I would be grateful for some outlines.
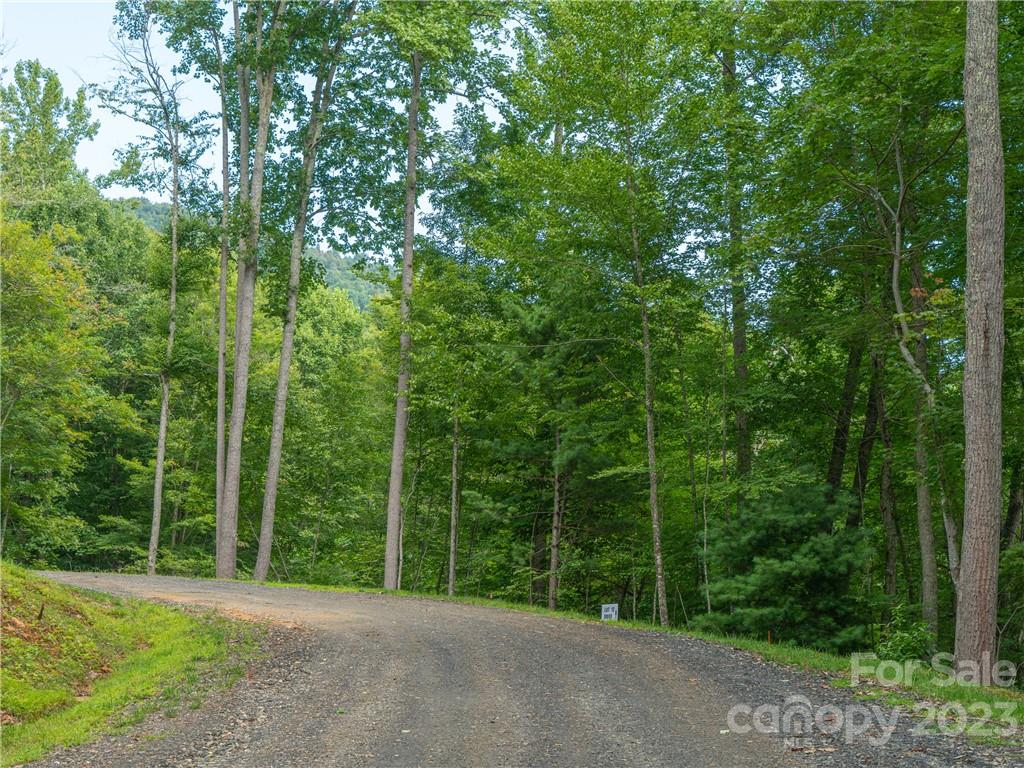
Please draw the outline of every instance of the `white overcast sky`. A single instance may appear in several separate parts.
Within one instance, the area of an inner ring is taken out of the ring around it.
[[[24,59],[37,59],[46,67],[56,71],[68,95],[73,94],[82,84],[109,83],[116,77],[116,64],[112,62],[115,2],[78,1],[0,0],[0,38],[3,44],[3,80],[8,81],[15,62]],[[76,163],[92,178],[111,171],[115,164],[114,151],[132,142],[140,132],[138,126],[127,118],[114,115],[90,100],[91,116],[101,124],[96,138],[79,146]],[[186,83],[181,92],[188,112],[206,111],[219,114],[219,101],[208,84],[186,77]],[[442,129],[451,127],[457,97],[450,97],[447,102],[435,108],[434,113]],[[158,43],[154,47],[159,61],[169,70],[176,62],[177,56]],[[103,192],[110,197],[136,196],[142,192],[122,187],[114,187]],[[207,166],[214,167],[218,161],[215,153],[219,142],[214,143]],[[421,210],[429,211],[429,203],[424,195],[420,201]],[[151,191],[144,193],[151,200],[162,198]],[[497,111],[487,108],[492,119],[498,119]]]
[[[46,2],[23,0],[1,0],[4,80],[8,80],[15,61],[36,58],[45,66],[56,71],[67,94],[73,94],[83,83],[108,83],[115,77],[115,64],[111,62],[114,8],[114,2]],[[92,101],[91,106],[93,117],[101,123],[97,137],[80,145],[77,157],[78,165],[92,177],[113,170],[113,151],[132,141],[138,134],[137,126],[126,118],[114,116]],[[216,97],[205,84],[189,79],[182,93],[191,111],[218,108]],[[176,60],[172,53],[160,47],[159,55],[169,68]],[[134,190],[116,188],[107,192],[114,196],[137,194]]]

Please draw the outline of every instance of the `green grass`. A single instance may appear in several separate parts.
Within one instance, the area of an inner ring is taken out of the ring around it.
[[[88,741],[105,732],[125,727],[160,709],[172,716],[183,706],[197,706],[202,696],[214,686],[229,684],[244,672],[245,664],[257,651],[259,627],[222,618],[212,613],[194,614],[142,601],[119,599],[58,584],[3,562],[0,566],[0,598],[3,630],[0,640],[0,707],[3,713],[1,765],[8,766],[37,759],[56,746],[68,746]]]
[[[986,707],[992,714],[987,724],[976,722],[972,734],[989,743],[1008,743],[991,734],[1008,726],[1017,726],[1024,718],[1024,692],[1019,689],[956,684],[942,686],[943,676],[926,666],[921,666],[906,685],[882,685],[872,672],[861,674],[855,695],[860,699],[913,709],[918,703],[962,704],[970,716]],[[665,628],[640,621],[618,621],[616,626],[637,630],[664,632],[686,635],[748,652],[775,663],[808,671],[827,673],[835,687],[851,687],[851,658],[820,650],[739,636],[727,636],[675,627]],[[561,618],[586,623],[601,624],[599,617],[574,611],[553,611],[545,607],[477,597],[444,595],[340,586],[266,582],[266,586],[303,588],[312,590],[382,594],[484,606]],[[1000,708],[1000,704],[1012,707],[1009,711]],[[869,668],[872,663],[863,661]],[[1019,737],[1011,743],[1018,743]]]

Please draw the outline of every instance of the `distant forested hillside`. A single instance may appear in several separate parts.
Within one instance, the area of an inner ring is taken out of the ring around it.
[[[121,201],[130,207],[143,222],[153,229],[159,232],[163,230],[169,220],[170,212],[170,204],[160,202],[151,202],[144,197],[126,198]]]
[[[353,256],[345,256],[335,251],[310,250],[307,255],[323,267],[325,284],[329,287],[345,290],[352,302],[361,310],[365,310],[373,296],[383,293],[385,289],[383,285],[369,281],[356,273],[355,268],[358,258]],[[124,198],[120,201],[136,214],[144,223],[154,230],[160,232],[166,227],[170,213],[170,205],[162,202],[152,202],[142,196],[135,198]]]
[[[381,284],[372,282],[357,274],[356,265],[359,259],[353,256],[346,256],[332,250],[328,251],[315,250],[306,253],[324,268],[324,280],[329,287],[338,288],[346,291],[352,302],[361,310],[365,310],[373,297],[384,292],[386,288]]]

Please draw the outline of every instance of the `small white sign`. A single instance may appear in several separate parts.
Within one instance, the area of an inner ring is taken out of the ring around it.
[[[601,621],[618,621],[618,611],[619,607],[618,604],[603,604],[601,607]]]

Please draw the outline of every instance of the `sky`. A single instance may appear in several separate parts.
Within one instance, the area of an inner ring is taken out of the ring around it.
[[[44,66],[56,71],[68,95],[85,83],[108,83],[116,77],[116,65],[110,58],[113,52],[111,40],[114,33],[114,2],[56,2],[0,0],[0,37],[4,46],[3,65],[6,80],[15,62],[22,59],[38,59]],[[87,171],[91,179],[114,168],[114,151],[133,141],[139,133],[138,127],[129,119],[111,114],[95,102],[90,102],[93,118],[101,124],[96,138],[80,145],[76,158],[79,166]],[[182,91],[188,112],[206,109],[220,111],[216,96],[205,84],[189,79]],[[158,58],[170,68],[176,58],[162,46],[156,46]],[[115,186],[105,193],[115,197],[138,194],[135,190]],[[148,192],[149,199],[157,199],[158,195]]]
[[[113,58],[115,2],[54,2],[39,0],[0,0],[0,38],[3,44],[4,81],[17,60],[36,59],[58,74],[66,94],[71,95],[83,84],[109,84],[117,77],[117,68]],[[115,165],[114,152],[137,139],[140,129],[130,119],[110,113],[95,101],[90,100],[91,116],[101,124],[95,139],[80,144],[76,158],[77,164],[93,178],[111,171]],[[186,114],[205,110],[219,115],[219,101],[209,84],[188,77],[181,91]],[[107,197],[145,196],[151,200],[168,200],[167,196],[151,191],[144,192],[120,186],[114,186],[102,191]],[[442,130],[450,127],[453,121],[456,98],[452,96],[447,102],[434,107],[434,114]],[[178,57],[162,45],[157,37],[154,48],[159,63],[165,66],[168,72]],[[209,168],[217,168],[219,141],[215,141],[204,163]],[[419,201],[421,211],[429,212],[431,205],[424,194]],[[488,114],[497,121],[497,112],[488,107]]]

